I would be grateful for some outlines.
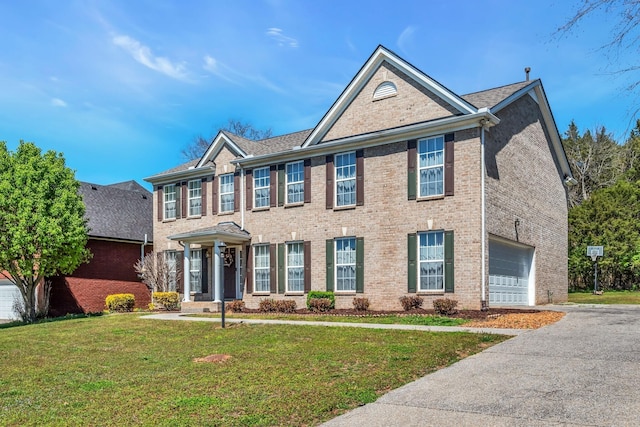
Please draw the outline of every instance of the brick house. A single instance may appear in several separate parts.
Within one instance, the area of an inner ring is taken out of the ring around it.
[[[567,300],[567,207],[565,186],[574,182],[541,81],[525,81],[460,97],[387,49],[379,45],[315,128],[254,142],[221,130],[201,158],[145,179],[154,185],[154,244],[172,262],[183,264],[184,274],[175,281],[176,289],[183,294],[183,310],[218,309],[221,299],[243,299],[248,307],[255,308],[263,298],[292,299],[302,308],[309,290],[334,290],[337,308],[351,308],[353,297],[368,297],[372,309],[401,309],[399,297],[420,294],[429,308],[433,299],[446,297],[457,300],[462,308],[478,309],[485,305],[533,305]]]
[[[51,293],[49,315],[59,316],[71,313],[85,313],[100,312],[105,309],[105,300],[108,295],[118,293],[134,293],[137,307],[146,308],[150,302],[150,292],[137,275],[133,267],[143,254],[152,251],[152,194],[133,180],[109,185],[100,185],[81,182],[79,190],[86,207],[85,217],[88,221],[89,235],[87,246],[93,256],[89,262],[81,265],[70,275],[51,278],[53,285]]]

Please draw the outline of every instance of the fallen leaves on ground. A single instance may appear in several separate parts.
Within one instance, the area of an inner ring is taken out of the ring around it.
[[[476,320],[463,325],[469,327],[492,328],[521,329],[536,329],[556,322],[563,317],[566,313],[553,311],[540,311],[532,313],[521,313],[499,314],[490,316],[484,320]]]

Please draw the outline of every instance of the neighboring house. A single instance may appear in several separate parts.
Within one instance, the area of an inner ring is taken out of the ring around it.
[[[221,130],[201,158],[148,178],[154,189],[154,245],[171,262],[182,263],[184,273],[174,284],[183,295],[182,310],[201,309],[217,310],[221,299],[243,299],[248,307],[255,308],[263,298],[292,299],[302,308],[309,290],[334,290],[337,308],[351,308],[353,297],[368,297],[372,309],[401,309],[399,298],[409,295],[424,296],[426,309],[438,298],[456,299],[463,308],[478,309],[486,305],[533,305],[567,300],[567,203],[565,186],[574,181],[540,79],[459,96],[387,49],[378,47],[315,128],[254,142]]]
[[[49,315],[58,316],[70,313],[85,313],[100,312],[105,309],[105,300],[108,295],[118,293],[133,293],[136,300],[136,307],[146,308],[150,302],[150,293],[146,285],[142,283],[133,267],[143,254],[152,251],[152,194],[133,180],[110,185],[99,185],[81,182],[79,191],[83,198],[86,208],[85,216],[88,220],[89,236],[87,246],[92,254],[91,261],[81,265],[70,275],[51,278],[53,282],[51,294]]]

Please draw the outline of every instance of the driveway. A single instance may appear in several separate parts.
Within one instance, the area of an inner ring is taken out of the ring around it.
[[[325,423],[325,427],[352,426],[614,426],[640,426],[640,306],[580,306],[554,307],[567,312],[566,316],[554,325],[520,335],[382,396],[378,400]]]

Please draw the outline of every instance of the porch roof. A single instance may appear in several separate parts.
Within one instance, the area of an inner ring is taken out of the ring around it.
[[[234,222],[222,222],[214,226],[195,230],[187,232],[173,235],[166,237],[171,240],[186,242],[192,244],[210,244],[217,240],[222,241],[228,244],[242,244],[251,240],[251,235]]]

